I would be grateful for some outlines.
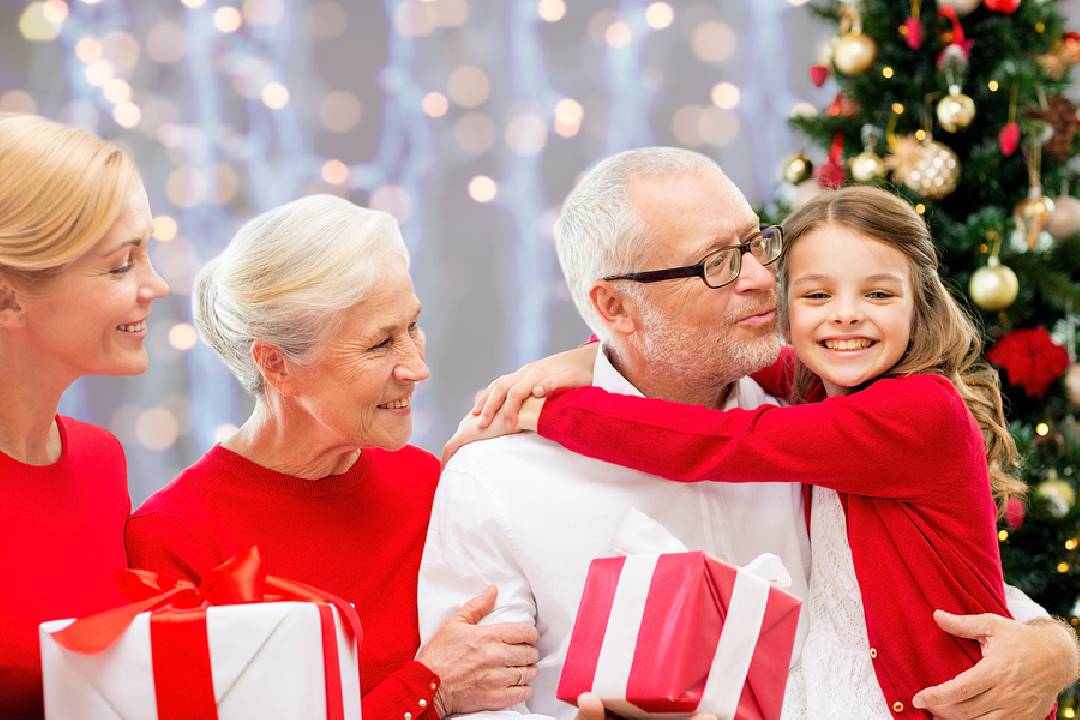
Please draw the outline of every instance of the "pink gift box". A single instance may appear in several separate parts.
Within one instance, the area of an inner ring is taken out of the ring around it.
[[[706,712],[737,720],[772,720],[780,717],[801,602],[747,568],[735,568],[698,551],[596,559],[591,563],[557,693],[558,698],[574,705],[581,692],[596,692],[609,710],[632,718],[655,714],[687,714]]]

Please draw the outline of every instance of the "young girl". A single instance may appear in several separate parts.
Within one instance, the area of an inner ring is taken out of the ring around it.
[[[45,620],[87,615],[125,602],[115,585],[115,573],[127,566],[122,533],[130,510],[124,454],[117,440],[104,429],[56,414],[61,395],[72,382],[85,375],[136,375],[147,369],[146,322],[153,301],[167,293],[168,287],[152,268],[147,250],[153,220],[135,163],[123,151],[87,132],[32,116],[0,116],[0,480],[0,526],[5,534],[0,546],[0,574],[6,587],[0,599],[0,717],[13,720],[43,717],[38,624]]]
[[[536,431],[576,452],[678,481],[803,482],[813,485],[811,520],[813,559],[809,597],[804,608],[810,619],[808,636],[789,685],[784,717],[835,718],[930,717],[912,705],[918,691],[952,678],[980,660],[979,644],[944,633],[934,622],[933,611],[1007,614],[996,530],[998,506],[1025,488],[1011,473],[1017,461],[1015,447],[1007,431],[995,371],[978,362],[981,336],[937,276],[938,260],[927,226],[905,201],[879,189],[852,187],[820,194],[784,223],[785,255],[780,264],[781,322],[797,356],[793,399],[798,403],[817,378],[828,397],[821,402],[726,411],[612,394],[590,387],[558,391],[545,399],[531,398],[522,405],[519,428]],[[562,381],[587,373],[583,356],[581,372],[557,375]]]

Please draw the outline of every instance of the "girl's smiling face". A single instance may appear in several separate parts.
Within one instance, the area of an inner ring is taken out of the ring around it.
[[[801,362],[822,379],[829,396],[841,394],[889,371],[903,355],[910,339],[914,307],[910,261],[899,250],[863,234],[837,224],[826,224],[804,235],[787,252],[787,308],[790,339]]]

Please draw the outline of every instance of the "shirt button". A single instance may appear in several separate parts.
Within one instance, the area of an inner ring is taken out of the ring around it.
[[[894,712],[899,713],[903,712],[904,708],[904,704],[898,701],[893,704],[892,708]]]
[[[412,720],[412,716],[411,712],[405,712],[403,718],[404,716],[404,720]]]
[[[422,708],[426,708],[428,703],[426,699],[422,698],[418,701],[418,705]]]
[[[876,648],[871,648],[870,650],[870,654],[871,658],[877,658],[878,654],[878,652]]]

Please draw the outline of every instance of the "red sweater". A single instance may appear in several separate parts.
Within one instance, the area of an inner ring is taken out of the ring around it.
[[[837,490],[846,510],[848,536],[863,602],[869,642],[879,683],[895,718],[931,717],[910,705],[914,693],[945,681],[974,665],[982,657],[978,643],[949,635],[938,628],[931,615],[938,608],[959,614],[994,613],[1008,616],[996,531],[996,508],[990,491],[982,432],[949,380],[933,374],[879,380],[863,391],[810,404],[781,408],[769,404],[753,410],[715,411],[696,406],[610,394],[590,387],[555,392],[546,402],[539,420],[539,433],[576,452],[678,481],[806,482]]]
[[[363,625],[364,636],[360,656],[360,678],[363,697],[362,711],[366,720],[401,720],[408,711],[414,719],[438,717],[432,708],[439,677],[414,659],[419,643],[416,595],[418,571],[439,472],[439,463],[431,454],[411,446],[395,452],[367,448],[348,472],[313,482],[267,469],[217,445],[170,483],[148,499],[127,522],[126,543],[131,566],[164,572],[198,582],[202,574],[250,545],[258,545],[269,573],[309,583],[355,603]]]
[[[6,533],[0,548],[0,577],[5,585],[0,595],[0,716],[8,720],[43,717],[38,626],[42,621],[88,615],[124,603],[113,581],[118,571],[127,566],[123,543],[123,526],[131,507],[127,491],[125,458],[119,442],[104,429],[64,417],[56,417],[63,445],[60,460],[48,466],[29,466],[0,453],[0,522]]]

